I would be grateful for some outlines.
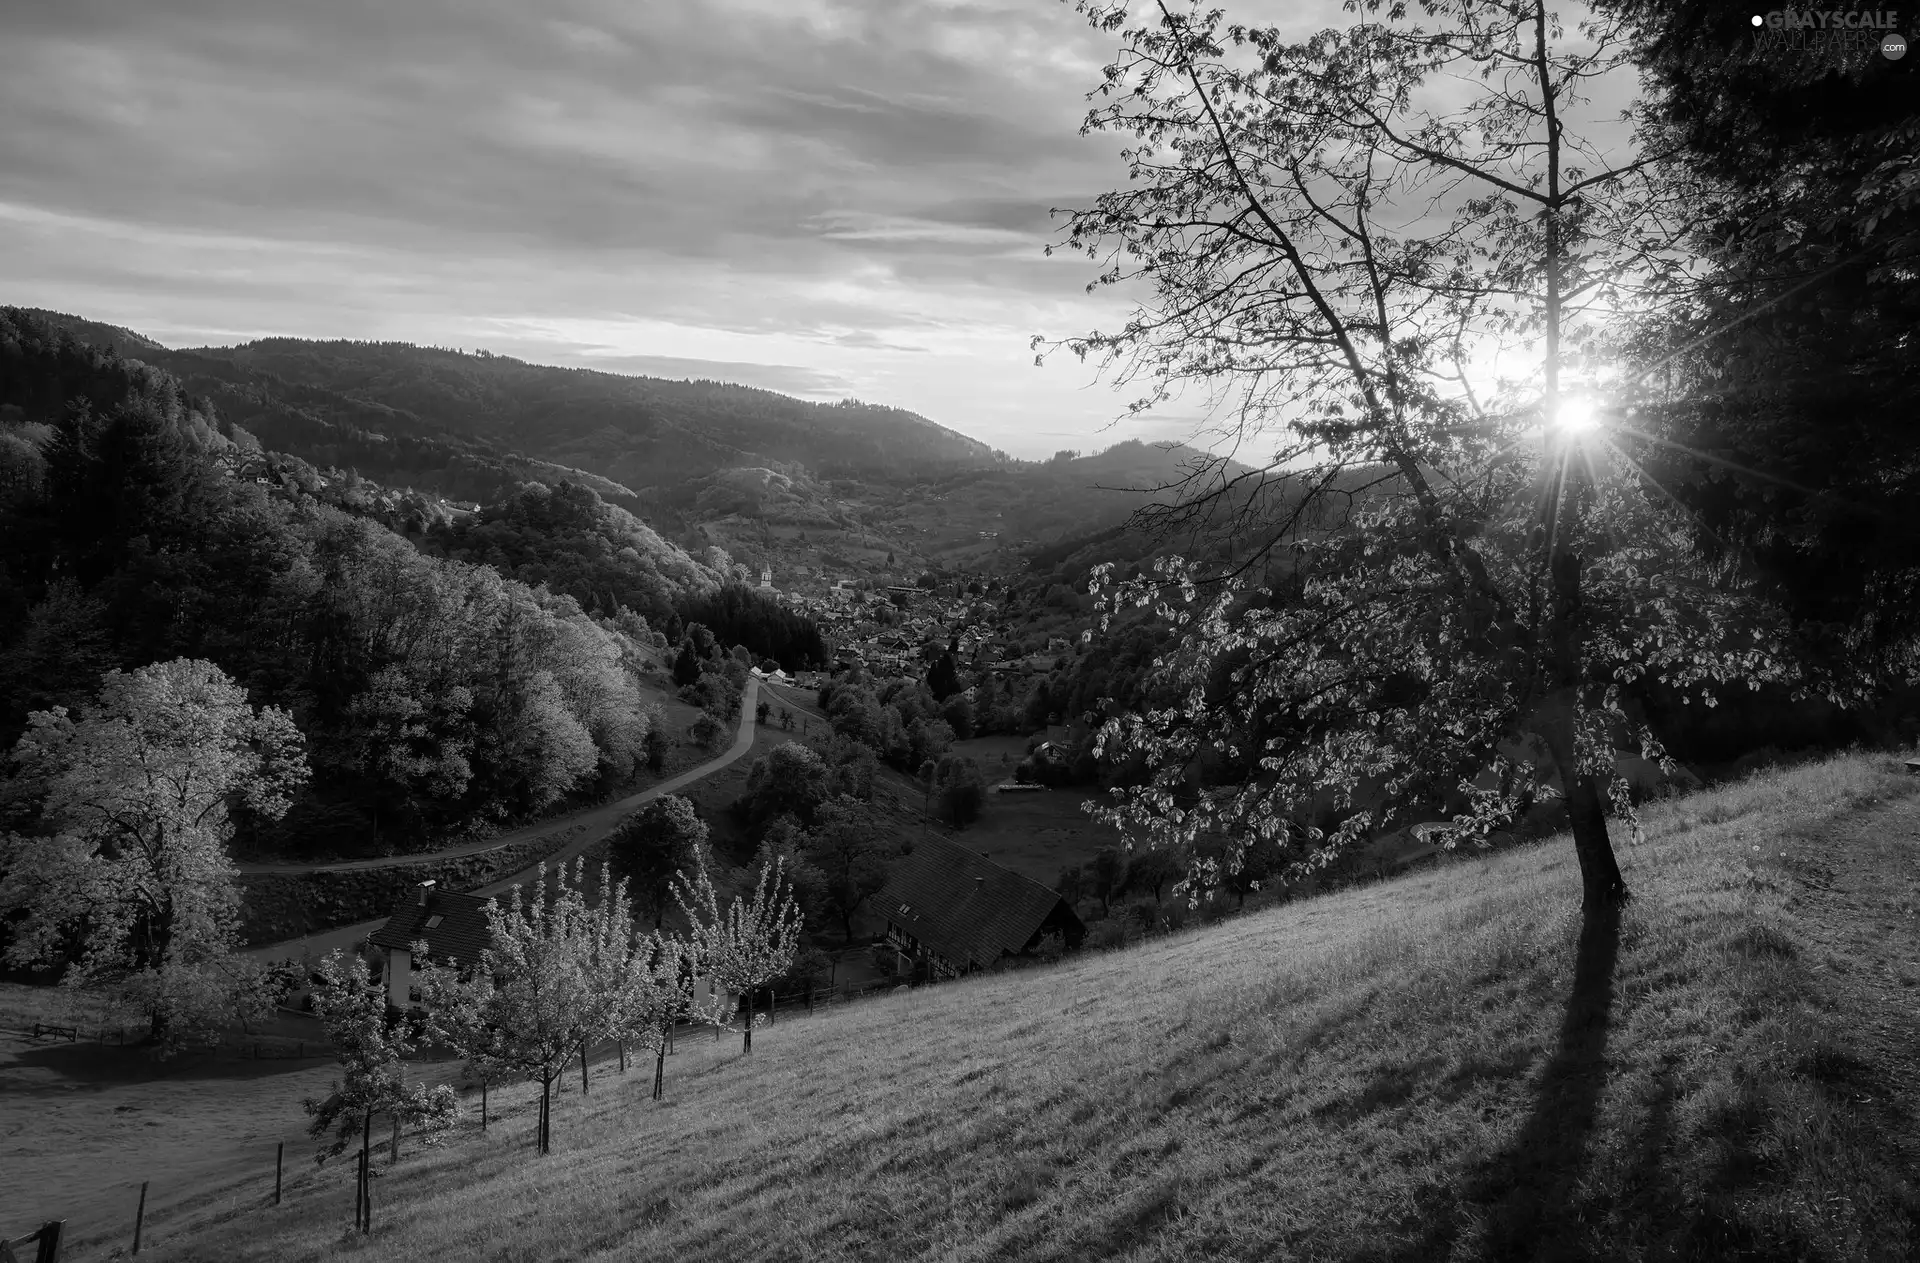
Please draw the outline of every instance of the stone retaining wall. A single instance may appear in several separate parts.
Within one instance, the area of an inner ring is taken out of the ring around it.
[[[421,882],[434,879],[440,889],[464,893],[505,878],[554,853],[587,827],[582,823],[550,834],[491,850],[442,859],[422,855],[417,861],[384,867],[353,870],[320,870],[296,875],[244,874],[238,878],[243,897],[243,935],[248,946],[275,942],[388,915]]]

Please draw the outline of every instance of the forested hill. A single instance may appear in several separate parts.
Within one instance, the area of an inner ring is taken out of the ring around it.
[[[132,331],[54,312],[16,308],[17,316],[63,331],[81,343],[166,370],[190,397],[207,400],[222,420],[242,426],[267,448],[321,466],[345,468],[393,488],[409,487],[458,501],[492,502],[508,495],[522,482],[568,479],[587,485],[604,498],[633,507],[637,502],[631,489],[587,471],[563,467],[427,420],[401,408],[308,385],[296,384],[215,356],[167,348]]]
[[[169,349],[133,331],[58,312],[27,312],[82,341],[165,369],[269,446],[318,464],[338,465],[387,483],[485,503],[503,497],[520,481],[569,478],[628,508],[637,507],[636,489],[664,486],[740,465],[798,465],[827,476],[914,478],[1005,463],[1005,457],[981,443],[905,410],[859,403],[818,404],[748,387],[709,381],[676,381],[528,364],[516,359],[395,343],[266,339],[233,347]]]
[[[195,352],[290,382],[405,411],[447,431],[598,473],[635,488],[658,485],[732,466],[794,463],[824,475],[895,477],[994,464],[1001,458],[988,446],[908,411],[861,403],[815,404],[761,389],[712,381],[680,381],[529,364],[509,357],[420,347],[402,343],[317,342],[278,338]]]
[[[625,784],[659,725],[640,675],[683,623],[705,617],[756,652],[794,659],[819,653],[813,630],[737,583],[717,549],[695,560],[579,483],[528,484],[483,513],[449,520],[444,507],[271,450],[160,368],[80,343],[17,309],[0,308],[0,750],[12,749],[33,710],[88,706],[107,672],[184,658],[212,662],[257,703],[285,707],[304,736],[314,777],[284,821],[251,834],[252,849],[292,856],[417,848],[541,813]],[[417,526],[426,509],[439,508],[417,546],[388,525]],[[0,783],[0,831],[15,803]]]

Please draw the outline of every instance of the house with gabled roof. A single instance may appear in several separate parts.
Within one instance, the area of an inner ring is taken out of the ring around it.
[[[1058,935],[1066,947],[1078,946],[1087,929],[1066,899],[1040,883],[994,863],[978,852],[939,836],[918,840],[911,854],[897,861],[873,907],[887,922],[886,941],[915,963],[915,972],[934,978],[956,977],[990,968],[1002,959],[1032,952],[1048,935]]]
[[[480,964],[482,952],[490,945],[491,933],[485,907],[489,900],[480,896],[437,891],[432,881],[419,884],[416,897],[396,909],[385,925],[368,937],[371,945],[385,952],[384,972],[390,1004],[403,1009],[420,1001],[412,979],[412,945],[423,940],[427,945],[429,958],[437,962],[451,961],[464,968]]]

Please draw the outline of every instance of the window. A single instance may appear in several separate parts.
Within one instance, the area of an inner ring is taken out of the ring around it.
[[[438,927],[443,920],[443,916],[439,914],[435,914],[428,918],[425,928],[430,930]]]

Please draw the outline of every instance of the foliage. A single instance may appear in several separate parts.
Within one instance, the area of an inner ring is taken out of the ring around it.
[[[78,705],[104,670],[184,657],[214,662],[260,701],[294,714],[307,739],[313,779],[278,825],[253,812],[235,816],[237,845],[287,854],[418,846],[545,810],[568,797],[621,782],[647,753],[651,731],[638,687],[655,635],[630,608],[593,617],[574,598],[504,578],[497,566],[519,565],[506,550],[484,565],[423,555],[364,506],[387,492],[337,469],[327,473],[270,451],[159,370],[78,345],[25,313],[0,309],[0,401],[9,434],[36,434],[44,475],[0,491],[0,741],[13,742],[31,710]],[[615,522],[611,509],[565,489],[520,497],[498,524],[500,531],[572,530],[575,518]],[[653,567],[676,592],[711,580],[693,561],[656,540]]]
[[[1624,347],[1637,374],[1661,386],[1647,411],[1673,443],[1653,456],[1659,477],[1694,515],[1703,548],[1744,551],[1792,618],[1807,651],[1829,670],[1857,675],[1876,693],[1914,678],[1920,583],[1920,508],[1911,476],[1920,441],[1912,424],[1920,350],[1910,332],[1920,320],[1915,278],[1920,261],[1920,110],[1915,107],[1909,63],[1891,61],[1872,50],[1769,51],[1766,29],[1727,39],[1725,10],[1697,0],[1658,4],[1616,0],[1605,7],[1630,19],[1643,40],[1651,111],[1648,146],[1668,154],[1661,178],[1688,191],[1696,267],[1664,288],[1665,304],[1641,320]]]
[[[778,746],[755,759],[749,770],[741,805],[749,823],[756,828],[781,815],[792,815],[804,825],[812,824],[819,806],[830,797],[830,770],[825,759],[807,744],[789,742]]]
[[[970,757],[950,754],[942,757],[936,762],[933,783],[933,792],[940,815],[955,826],[963,827],[978,819],[984,807],[986,791],[985,778],[977,762]]]
[[[63,707],[34,713],[13,754],[27,792],[39,801],[37,830],[8,838],[0,855],[0,912],[19,913],[7,957],[16,964],[62,965],[75,986],[109,986],[148,1017],[161,1052],[172,1052],[184,1041],[211,1038],[225,1020],[258,1008],[259,971],[234,956],[238,918],[234,868],[226,853],[233,810],[276,819],[307,775],[300,735],[284,711],[249,706],[244,692],[208,661],[178,660],[103,676],[96,701],[75,718]]]
[[[319,979],[312,991],[314,1013],[324,1026],[341,1066],[343,1078],[333,1081],[328,1097],[304,1099],[303,1108],[312,1118],[308,1133],[316,1139],[332,1138],[315,1155],[316,1164],[338,1156],[363,1135],[373,1115],[387,1115],[422,1129],[425,1143],[435,1145],[458,1120],[462,1105],[450,1084],[405,1086],[403,1060],[417,1051],[405,1017],[389,1012],[386,990],[360,955],[345,956],[336,949],[317,963]]]
[[[887,837],[869,807],[849,797],[838,797],[819,806],[816,823],[805,832],[803,844],[806,857],[824,878],[824,911],[839,919],[845,941],[853,941],[853,918],[866,901],[884,887],[888,874],[887,863],[899,850]]]
[[[723,909],[706,864],[700,865],[692,877],[682,874],[675,882],[674,895],[691,926],[690,941],[699,967],[718,989],[745,997],[784,974],[790,967],[800,944],[802,932],[801,914],[785,884],[781,861],[761,867],[751,900],[738,895]],[[751,1023],[743,1025],[744,1051],[751,1051]],[[708,1019],[724,1024],[726,1015],[714,1011]]]
[[[691,801],[677,794],[657,797],[623,819],[608,837],[608,859],[615,877],[622,881],[641,910],[651,915],[654,929],[659,930],[675,877],[681,870],[697,867],[706,851],[709,833]]]
[[[1171,699],[1103,722],[1100,755],[1137,760],[1152,773],[1093,809],[1109,822],[1175,848],[1206,834],[1300,842],[1296,866],[1314,869],[1402,805],[1441,807],[1453,817],[1447,841],[1481,838],[1531,793],[1545,763],[1567,797],[1590,910],[1625,898],[1599,795],[1619,748],[1662,755],[1634,708],[1655,685],[1712,703],[1727,686],[1793,678],[1774,622],[1730,569],[1701,558],[1633,459],[1639,439],[1619,427],[1588,438],[1570,425],[1563,368],[1601,335],[1588,310],[1631,303],[1630,287],[1674,266],[1673,222],[1686,208],[1636,154],[1601,153],[1579,104],[1591,81],[1631,75],[1629,34],[1604,16],[1568,35],[1540,6],[1491,0],[1441,0],[1420,10],[1360,4],[1354,24],[1291,41],[1279,28],[1228,25],[1221,13],[1171,10],[1131,26],[1125,6],[1083,3],[1080,11],[1123,42],[1086,129],[1127,135],[1128,186],[1073,214],[1068,244],[1111,262],[1100,281],[1152,292],[1121,330],[1069,341],[1143,384],[1142,408],[1191,383],[1213,393],[1240,422],[1234,446],[1262,449],[1266,467],[1241,478],[1216,462],[1199,469],[1158,526],[1258,540],[1251,552],[1161,558],[1137,581],[1097,571],[1102,628],[1121,610],[1152,608],[1178,640],[1154,665]],[[1505,380],[1475,366],[1503,354],[1539,372]]]
[[[588,1042],[604,1035],[610,1022],[604,962],[608,949],[607,921],[590,909],[585,898],[583,862],[577,861],[570,881],[565,866],[556,869],[550,882],[543,862],[531,890],[514,885],[505,904],[488,900],[489,943],[477,968],[464,972],[451,962],[430,962],[421,943],[417,968],[427,1031],[469,1060],[510,1075],[542,1083],[541,1152],[551,1145],[547,1110],[552,1082]]]
[[[691,727],[691,735],[696,744],[707,750],[716,750],[728,735],[725,726],[710,713],[703,711],[696,719]]]
[[[679,607],[684,618],[699,620],[724,642],[746,648],[754,658],[769,658],[790,671],[825,661],[827,653],[814,620],[790,608],[773,596],[740,582],[727,582],[713,591],[683,600]]]

